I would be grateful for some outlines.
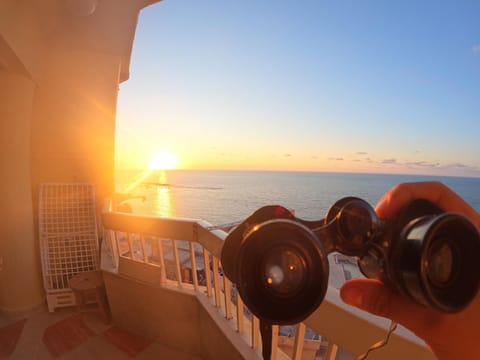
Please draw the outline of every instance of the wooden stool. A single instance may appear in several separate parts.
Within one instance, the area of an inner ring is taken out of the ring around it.
[[[95,299],[98,304],[100,312],[106,323],[110,323],[110,315],[105,288],[101,271],[90,271],[88,272],[78,273],[69,280],[69,285],[75,296],[78,311],[80,311],[82,307],[86,302],[87,296],[95,296]]]

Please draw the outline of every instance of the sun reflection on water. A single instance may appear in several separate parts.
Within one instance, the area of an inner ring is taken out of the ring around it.
[[[153,213],[158,216],[165,217],[174,217],[174,210],[171,191],[167,175],[167,171],[163,170],[158,170],[158,186],[155,187],[155,191],[153,192],[152,207]]]

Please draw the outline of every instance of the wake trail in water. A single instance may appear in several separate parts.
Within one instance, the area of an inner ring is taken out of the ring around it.
[[[190,189],[201,190],[220,190],[224,189],[221,187],[209,186],[205,186],[185,185],[179,185],[167,183],[151,182],[143,182],[141,185],[148,187],[149,186],[165,187],[174,188]]]

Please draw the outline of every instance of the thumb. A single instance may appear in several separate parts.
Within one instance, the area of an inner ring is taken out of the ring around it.
[[[378,280],[368,279],[355,279],[344,284],[340,291],[341,298],[346,303],[376,315],[389,318],[394,321],[406,327],[425,340],[431,334],[432,326],[436,323],[441,320],[442,314],[436,310],[419,305],[402,297],[391,290]]]

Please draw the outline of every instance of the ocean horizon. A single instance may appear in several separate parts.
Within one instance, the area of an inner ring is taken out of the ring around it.
[[[277,204],[295,210],[297,216],[310,220],[323,218],[329,207],[336,201],[345,196],[354,196],[362,198],[374,206],[385,192],[397,184],[404,182],[429,181],[440,181],[456,192],[476,210],[480,212],[480,178],[470,177],[399,174],[327,172],[255,170],[156,170],[152,171],[116,170],[116,192],[129,194],[139,197],[126,201],[134,213],[167,217],[203,219],[214,225],[225,224],[242,220],[258,208],[267,205]]]

